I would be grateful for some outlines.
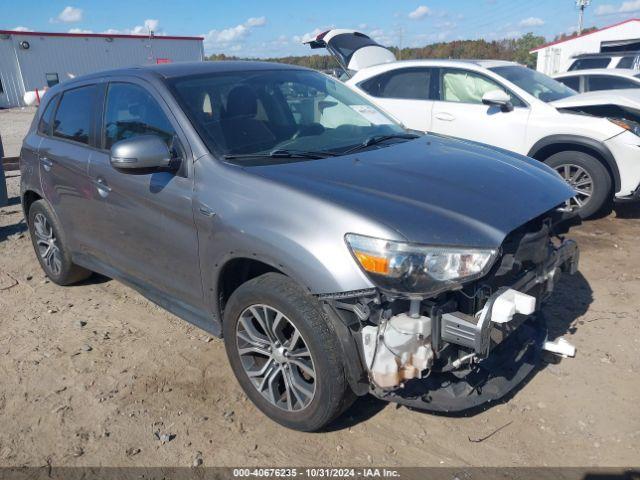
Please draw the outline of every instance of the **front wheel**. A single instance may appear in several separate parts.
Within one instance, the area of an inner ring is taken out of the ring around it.
[[[311,296],[285,275],[268,273],[244,283],[232,294],[225,308],[223,330],[226,351],[232,368],[242,388],[255,405],[271,419],[289,428],[304,431],[314,431],[323,428],[342,412],[353,398],[349,393],[341,354],[335,333],[330,328],[318,300]]]
[[[611,199],[612,180],[608,171],[602,163],[595,157],[586,153],[577,151],[562,151],[551,156],[544,162],[557,171],[570,186],[576,191],[576,195],[569,202],[570,206],[578,209],[578,212],[582,218],[589,218],[600,212]]]

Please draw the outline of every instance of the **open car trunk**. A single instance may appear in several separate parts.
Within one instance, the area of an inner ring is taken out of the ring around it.
[[[377,43],[365,34],[353,30],[343,29],[332,29],[319,34],[315,39],[305,43],[309,45],[312,49],[326,48],[337,61],[348,77],[352,77],[353,73],[365,68],[379,64],[388,63],[396,61],[396,57],[391,51]]]

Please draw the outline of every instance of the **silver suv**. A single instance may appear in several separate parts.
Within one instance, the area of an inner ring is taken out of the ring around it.
[[[575,243],[560,237],[579,220],[563,207],[574,192],[554,171],[539,162],[495,148],[434,135],[419,136],[404,129],[382,111],[335,79],[307,69],[259,62],[204,62],[117,70],[75,79],[48,90],[21,151],[22,201],[36,255],[51,281],[68,286],[97,272],[122,281],[176,315],[224,339],[229,361],[244,391],[260,410],[281,424],[294,429],[318,430],[338,416],[356,396],[372,393],[378,397],[433,411],[460,411],[502,397],[532,371],[546,332],[542,317],[534,315],[563,269],[576,272],[578,253]]]

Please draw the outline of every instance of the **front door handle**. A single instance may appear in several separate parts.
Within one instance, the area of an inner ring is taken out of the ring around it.
[[[97,189],[100,196],[104,198],[105,197],[112,191],[111,186],[110,188],[104,178],[100,177],[99,177],[93,182]]]
[[[40,157],[40,161],[45,171],[49,172],[51,169],[53,165],[53,161],[49,159],[46,157]]]
[[[435,118],[436,118],[443,121],[451,121],[455,120],[455,116],[447,112],[439,112],[435,114]]]

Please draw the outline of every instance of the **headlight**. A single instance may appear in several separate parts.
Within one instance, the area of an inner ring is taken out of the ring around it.
[[[640,124],[636,122],[630,120],[619,118],[609,118],[608,116],[607,120],[632,133],[640,137]]]
[[[357,262],[375,284],[382,289],[395,293],[416,294],[432,296],[447,290],[459,288],[462,284],[484,276],[491,267],[497,255],[497,249],[484,249],[418,245],[375,238],[354,234],[347,234],[345,239]]]

